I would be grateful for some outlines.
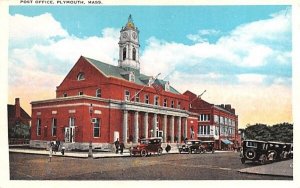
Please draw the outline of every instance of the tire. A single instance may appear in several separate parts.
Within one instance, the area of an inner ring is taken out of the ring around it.
[[[256,152],[252,149],[248,149],[250,150],[246,150],[245,155],[247,159],[251,160],[255,159],[256,155]]]
[[[267,160],[267,156],[263,154],[264,155],[260,156],[260,160],[259,161],[261,165],[264,165],[265,164]]]
[[[215,151],[214,148],[213,150],[212,148],[212,155]]]
[[[181,154],[182,153],[182,149],[179,149],[179,153]]]
[[[132,151],[130,151],[130,157],[134,156],[133,155]]]
[[[189,148],[188,153],[191,154],[192,154],[192,150],[193,149]]]
[[[159,148],[157,152],[159,157],[160,155],[161,157],[162,152],[162,148]]]
[[[241,163],[244,164],[245,164],[245,159],[243,158],[241,158]]]
[[[147,156],[147,152],[144,148],[143,151],[142,149],[140,153],[141,157],[146,157]]]

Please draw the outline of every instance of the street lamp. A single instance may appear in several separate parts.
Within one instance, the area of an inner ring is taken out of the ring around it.
[[[91,129],[90,137],[89,148],[88,157],[91,158],[93,157],[92,150],[92,135],[93,133],[92,128],[93,124],[92,120],[93,108],[92,104],[91,103],[89,109],[90,117],[91,127],[90,131]]]

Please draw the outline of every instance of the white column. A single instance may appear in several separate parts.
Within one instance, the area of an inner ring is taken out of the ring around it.
[[[150,135],[154,137],[158,136],[156,135],[157,121],[157,114],[154,114],[153,117],[152,125],[153,135]]]
[[[177,135],[178,139],[178,143],[182,142],[181,141],[181,117],[178,117],[178,131]]]
[[[137,111],[136,110],[134,117],[134,130],[133,143],[138,143],[139,135],[139,128],[138,117],[139,115]]]
[[[123,143],[126,144],[127,142],[127,137],[128,123],[128,111],[126,110],[124,110],[123,115]]]
[[[188,138],[188,136],[187,131],[188,133],[187,128],[187,118],[184,118],[183,122],[184,126],[184,138]]]
[[[170,139],[171,143],[174,143],[174,116],[171,116],[170,129],[170,133],[171,141]]]
[[[145,113],[144,118],[144,134],[145,138],[148,138],[148,113]]]
[[[167,142],[167,115],[164,115],[163,124],[163,142]]]

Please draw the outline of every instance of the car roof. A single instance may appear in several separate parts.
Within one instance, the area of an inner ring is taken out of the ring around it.
[[[267,141],[253,140],[245,140],[242,142],[251,141],[249,142],[254,142],[267,143]]]
[[[157,139],[162,140],[162,138],[160,137],[152,137],[148,138],[144,138],[140,140],[153,140]]]

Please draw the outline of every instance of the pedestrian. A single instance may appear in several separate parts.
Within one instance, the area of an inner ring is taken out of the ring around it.
[[[53,148],[53,142],[50,142],[49,153],[49,162],[51,162],[52,155],[53,151],[52,148],[53,150],[52,146]]]
[[[62,155],[64,155],[65,149],[64,145],[63,147],[62,145],[61,151]]]
[[[121,143],[120,144],[120,154],[123,154],[124,147],[125,147],[123,142]]]
[[[118,137],[117,139],[114,144],[115,144],[116,152],[117,155],[119,148],[119,142]]]

